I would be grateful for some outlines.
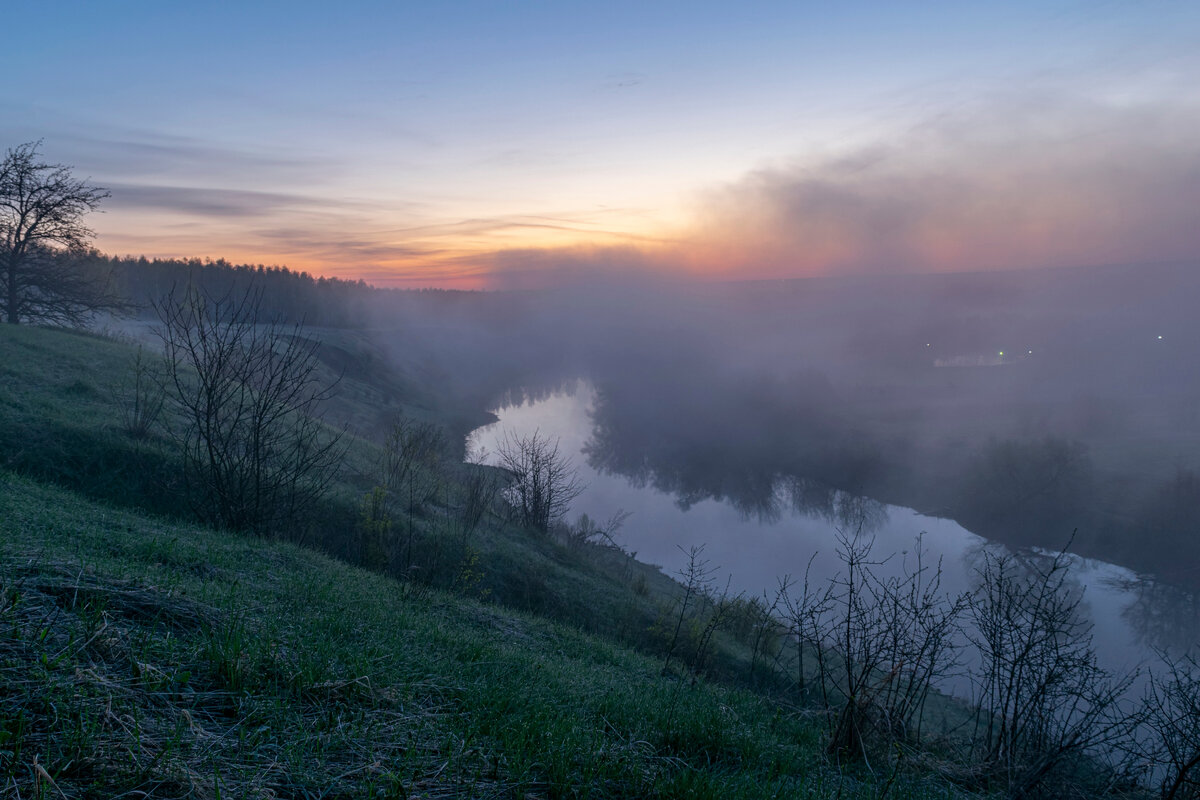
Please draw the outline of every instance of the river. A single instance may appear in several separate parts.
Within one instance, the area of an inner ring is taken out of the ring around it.
[[[687,564],[691,547],[700,547],[719,584],[750,595],[773,594],[783,577],[803,578],[807,568],[810,581],[827,581],[840,572],[836,538],[853,523],[837,515],[804,513],[782,503],[778,514],[748,514],[727,502],[711,498],[681,504],[675,496],[656,490],[645,481],[599,470],[589,463],[589,443],[593,438],[593,407],[597,394],[587,382],[579,381],[551,394],[493,409],[499,420],[474,431],[467,445],[485,461],[493,461],[503,433],[529,434],[535,431],[558,440],[560,453],[570,457],[586,487],[572,505],[571,519],[583,513],[602,521],[622,509],[630,515],[616,536],[619,543],[642,561],[660,566],[667,574],[676,575]],[[1120,672],[1153,662],[1155,647],[1181,651],[1197,642],[1200,605],[1195,594],[1141,579],[1127,568],[1073,556],[1070,569],[1071,581],[1084,590],[1083,609],[1093,624],[1094,645],[1102,666]],[[953,595],[972,588],[983,547],[998,547],[949,520],[926,516],[906,507],[872,504],[868,536],[874,539],[872,554],[880,575],[894,574],[914,566],[919,541],[924,565],[941,565],[943,591]]]

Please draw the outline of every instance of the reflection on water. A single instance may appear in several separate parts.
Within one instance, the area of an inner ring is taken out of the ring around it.
[[[705,544],[705,555],[731,579],[734,588],[754,596],[773,593],[782,578],[807,573],[812,580],[828,580],[842,569],[835,552],[837,532],[871,533],[880,577],[898,576],[913,566],[918,536],[926,563],[941,563],[943,591],[951,595],[972,589],[984,548],[998,547],[949,520],[925,516],[907,508],[887,505],[827,486],[813,474],[790,472],[779,458],[743,463],[730,453],[704,447],[705,430],[659,434],[597,407],[598,392],[582,381],[561,391],[496,409],[499,421],[472,433],[471,449],[494,452],[502,431],[531,434],[534,430],[559,439],[560,451],[572,455],[586,489],[575,502],[572,513],[603,519],[622,509],[631,513],[619,537],[627,550],[674,575],[684,564],[688,547]],[[1152,659],[1154,648],[1175,650],[1194,645],[1200,619],[1200,602],[1195,594],[1140,580],[1131,571],[1102,562],[1073,558],[1070,583],[1084,594],[1084,607],[1094,623],[1094,645],[1104,664],[1112,669],[1126,669]],[[1016,554],[1032,570],[1051,556],[1035,550]],[[792,463],[819,463],[819,459],[795,459]],[[853,469],[844,458],[838,468]]]
[[[585,389],[588,437],[583,449],[590,467],[600,472],[622,476],[635,487],[650,488],[673,497],[683,510],[707,500],[716,500],[763,521],[776,522],[790,510],[834,520],[850,497],[866,495],[885,469],[878,448],[869,447],[835,418],[821,383],[796,380],[763,393],[741,381],[734,390],[718,392],[695,375],[690,375],[691,386],[672,385],[667,395],[658,387],[624,380],[606,384],[602,390]]]
[[[1181,653],[1197,646],[1197,633],[1200,629],[1200,595],[1196,591],[1152,581],[1139,580],[1130,576],[1116,576],[1109,584],[1111,590],[1130,600],[1122,612],[1125,620],[1138,635],[1141,643],[1149,648],[1176,653]]]

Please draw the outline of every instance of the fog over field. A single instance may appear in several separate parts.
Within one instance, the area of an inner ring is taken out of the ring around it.
[[[505,397],[537,396],[578,377],[591,381],[597,393],[588,457],[593,466],[672,493],[683,505],[707,498],[725,499],[751,516],[778,514],[780,482],[846,491],[956,519],[974,532],[1011,544],[1061,547],[1074,537],[1073,549],[1187,583],[1199,579],[1190,566],[1200,464],[1200,325],[1192,312],[1200,299],[1200,278],[1193,263],[1008,272],[719,283],[616,280],[583,282],[550,290],[464,295],[425,314],[419,301],[380,321],[377,335],[406,363],[426,359],[484,406],[501,404]]]

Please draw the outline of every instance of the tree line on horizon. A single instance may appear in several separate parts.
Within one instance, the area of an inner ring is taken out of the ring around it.
[[[225,259],[157,258],[106,255],[92,246],[95,235],[85,218],[111,196],[109,190],[75,177],[72,166],[42,160],[40,140],[9,148],[0,162],[0,317],[9,324],[85,325],[107,314],[153,317],[153,302],[173,291],[190,286],[214,297],[260,289],[264,318],[291,324],[299,322],[324,327],[360,327],[396,298],[415,294],[451,297],[465,292],[436,289],[407,290],[375,287],[364,280],[319,276],[282,266],[236,264]]]

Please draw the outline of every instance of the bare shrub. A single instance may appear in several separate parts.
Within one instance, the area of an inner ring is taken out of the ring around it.
[[[148,357],[140,344],[130,362],[128,372],[111,387],[111,393],[121,420],[121,427],[127,435],[136,440],[143,440],[149,437],[159,420],[166,401],[163,377],[155,368],[155,361]]]
[[[941,590],[941,564],[928,564],[921,541],[892,577],[882,575],[887,560],[872,556],[873,540],[840,532],[837,541],[843,570],[826,582],[810,582],[811,559],[801,582],[782,578],[774,603],[760,606],[786,626],[788,645],[777,650],[776,669],[793,675],[798,696],[819,706],[827,723],[828,753],[836,759],[857,761],[876,773],[879,758],[890,762],[884,785],[889,787],[902,758],[930,741],[923,727],[929,699],[938,687],[966,675],[975,693],[974,709],[962,708],[963,725],[950,737],[939,730],[943,758],[961,744],[961,760],[945,773],[974,788],[1001,789],[1010,797],[1061,796],[1065,791],[1088,797],[1108,786],[1133,785],[1133,735],[1144,714],[1124,700],[1138,673],[1114,675],[1099,667],[1091,642],[1091,627],[1080,615],[1082,591],[1067,582],[1067,556],[1012,555],[983,549],[976,590],[955,597]],[[1149,754],[1171,776],[1164,787],[1178,785],[1176,796],[1195,797],[1200,771],[1200,682],[1193,660],[1154,685],[1151,703],[1162,711],[1152,718],[1161,744]]]
[[[599,546],[620,549],[615,537],[631,514],[620,508],[602,523],[592,519],[586,514],[582,514],[573,525],[562,525],[561,530],[564,542],[568,546],[578,550],[588,546]]]
[[[1027,559],[985,550],[978,571],[979,587],[969,600],[969,639],[982,660],[975,676],[979,716],[971,758],[986,785],[999,780],[1013,798],[1028,797],[1075,763],[1089,757],[1099,766],[1117,752],[1117,746],[1129,741],[1138,714],[1121,706],[1121,699],[1136,676],[1115,677],[1100,667],[1091,643],[1091,626],[1079,613],[1083,593],[1068,584],[1068,561],[1064,552],[1044,559]]]
[[[873,540],[842,533],[838,538],[838,552],[845,570],[831,581],[830,591],[791,603],[816,654],[818,686],[829,718],[829,753],[838,757],[869,761],[871,751],[891,752],[895,743],[914,741],[919,737],[926,701],[936,682],[946,677],[956,664],[957,650],[953,637],[965,599],[945,597],[941,591],[941,566],[925,566],[922,545],[918,539],[913,565],[906,564],[898,575],[885,578],[875,574],[884,561],[872,558]]]
[[[1148,764],[1160,775],[1159,784],[1162,796],[1168,800],[1193,800],[1200,797],[1200,664],[1194,654],[1177,659],[1168,658],[1164,653],[1165,675],[1152,676],[1145,699],[1146,727],[1150,735],[1144,744],[1143,753]]]
[[[776,603],[784,612],[784,618],[795,646],[794,669],[796,687],[801,698],[808,699],[811,687],[808,661],[810,654],[814,663],[813,671],[819,680],[818,690],[823,707],[830,708],[827,693],[828,685],[824,679],[827,673],[825,654],[827,620],[832,604],[832,585],[827,583],[819,586],[811,581],[811,566],[817,554],[813,553],[805,569],[804,578],[798,585],[800,594],[796,594],[797,583],[789,576],[782,577],[776,596]]]
[[[559,442],[535,431],[528,435],[505,433],[497,448],[498,464],[510,474],[511,482],[504,495],[510,502],[519,521],[528,528],[544,533],[550,530],[551,525],[560,521],[569,509],[571,502],[583,492],[584,488],[570,459],[559,452]]]
[[[401,416],[393,424],[384,442],[381,468],[383,483],[387,490],[400,500],[407,512],[416,513],[436,496],[443,482],[442,465],[445,449],[445,435],[443,429],[436,425]]]
[[[495,470],[477,465],[467,465],[458,484],[460,488],[458,499],[459,503],[456,513],[447,508],[450,519],[450,528],[464,546],[482,522],[486,515],[494,509],[500,490],[500,482],[498,474]]]
[[[715,569],[707,559],[703,558],[704,545],[690,547],[687,551],[680,549],[687,557],[687,564],[677,573],[684,591],[674,601],[674,610],[670,617],[670,632],[666,640],[663,671],[669,671],[672,660],[692,632],[696,613],[696,607],[712,589]]]
[[[333,387],[320,381],[316,355],[319,344],[306,336],[301,325],[286,327],[260,319],[261,290],[216,297],[191,288],[181,291],[173,290],[156,307],[160,323],[157,332],[164,346],[164,391],[175,413],[168,433],[180,447],[189,499],[198,517],[215,526],[266,534],[304,525],[305,517],[325,493],[341,463],[344,452],[340,432],[327,428],[317,416],[321,405],[331,394]]]
[[[788,629],[781,617],[780,600],[778,593],[773,601],[764,593],[759,597],[738,596],[729,601],[726,613],[725,628],[733,638],[751,648],[748,670],[748,679],[753,682],[760,664],[770,666],[776,664],[785,646]]]
[[[359,561],[366,568],[381,571],[389,566],[390,557],[394,549],[392,538],[392,519],[387,507],[385,490],[381,487],[375,487],[372,491],[366,494],[361,501],[356,530],[358,539]]]
[[[406,515],[406,533],[400,567],[406,576],[412,571],[414,542],[416,534],[416,517],[426,505],[435,499],[445,483],[445,435],[443,429],[436,425],[401,416],[393,424],[384,443],[381,467],[382,482],[390,500],[399,504]]]

